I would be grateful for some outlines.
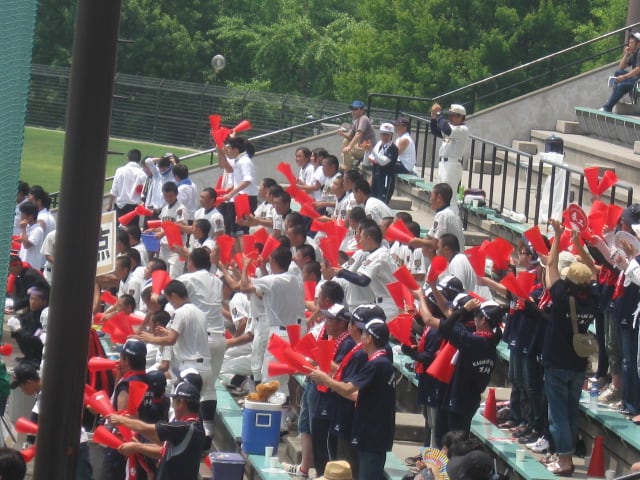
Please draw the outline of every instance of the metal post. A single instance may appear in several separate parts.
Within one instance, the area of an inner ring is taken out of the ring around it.
[[[64,154],[61,190],[63,200],[58,217],[55,255],[56,263],[52,285],[48,334],[40,410],[38,440],[34,477],[38,480],[52,479],[61,480],[75,480],[82,411],[83,388],[85,383],[88,342],[96,266],[97,249],[104,182],[115,66],[121,0],[79,0],[76,19]]]

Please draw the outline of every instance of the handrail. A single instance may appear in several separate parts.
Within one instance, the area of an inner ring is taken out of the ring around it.
[[[452,90],[448,92],[431,97],[420,97],[381,93],[373,92],[368,95],[368,111],[372,111],[372,102],[374,98],[396,99],[396,115],[400,110],[399,106],[400,101],[413,102],[427,102],[432,103],[462,92],[473,91],[479,87],[483,86],[500,79],[511,74],[524,71],[528,69],[556,59],[562,55],[576,51],[582,48],[636,27],[640,26],[640,22],[638,22],[601,35],[580,43],[526,63],[509,69],[491,76]],[[458,102],[465,104],[473,104],[478,99],[472,99],[467,102]],[[511,85],[500,89],[502,91],[515,85]],[[589,60],[586,57],[583,61]],[[608,53],[608,50],[602,53]]]

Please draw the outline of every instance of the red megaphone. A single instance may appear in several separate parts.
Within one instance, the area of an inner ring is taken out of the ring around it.
[[[140,216],[152,216],[154,211],[146,207],[142,204],[138,204],[135,210]]]
[[[317,347],[313,352],[317,363],[319,368],[325,373],[329,373],[331,368],[331,363],[333,359],[335,347],[335,340],[327,340],[319,339],[317,342]]]
[[[431,364],[428,368],[426,373],[438,380],[444,383],[450,383],[454,373],[456,365],[455,366],[454,358],[457,353],[457,349],[449,343],[446,343],[444,347],[442,347]]]
[[[148,383],[133,380],[129,382],[128,397],[127,412],[131,415],[136,415],[143,399],[148,389]]]
[[[114,369],[117,365],[117,361],[101,357],[93,356],[95,357],[90,358],[87,365],[88,371],[94,373],[100,371],[105,371]]]
[[[427,277],[427,282],[430,283],[436,281],[440,275],[445,271],[448,266],[448,262],[446,258],[441,256],[436,256],[432,258]]]
[[[232,251],[235,243],[235,239],[227,235],[221,235],[216,238],[216,242],[219,248],[220,262],[227,265],[231,262],[232,258]]]
[[[395,278],[408,288],[410,291],[414,291],[420,288],[417,282],[411,273],[406,266],[407,265],[403,265],[397,269],[393,274]]]
[[[118,218],[118,223],[125,226],[132,222],[138,215],[138,211],[134,210],[119,217]]]
[[[152,229],[160,228],[162,223],[162,221],[160,220],[151,220],[147,221],[147,228]]]
[[[25,463],[29,463],[34,457],[36,452],[36,447],[37,446],[33,445],[29,447],[20,451],[20,455],[24,458]]]
[[[106,290],[101,293],[100,297],[100,301],[101,301],[106,304],[111,305],[115,305],[117,302],[117,297],[107,290]]]
[[[93,440],[94,442],[116,450],[121,446],[123,442],[116,436],[102,425],[99,425],[95,430],[93,436]]]
[[[290,345],[293,349],[300,340],[301,334],[301,325],[297,324],[286,325],[286,328],[289,340]]]
[[[266,260],[271,254],[274,250],[280,246],[280,241],[273,236],[269,236],[266,240],[264,244],[263,249],[261,253],[261,257]]]
[[[100,390],[91,395],[87,400],[86,406],[90,407],[92,409],[102,416],[106,417],[107,416],[116,413],[114,408],[111,403],[110,398],[104,390]]]
[[[278,362],[269,362],[268,367],[268,376],[271,377],[294,374],[297,371],[291,367],[287,364]]]
[[[159,295],[166,286],[171,280],[169,273],[165,270],[156,270],[151,273],[152,285],[152,293]]]
[[[38,431],[38,425],[35,423],[23,417],[19,417],[16,421],[15,428],[18,433],[22,433],[30,435],[36,435]]]
[[[248,130],[252,128],[252,126],[249,120],[243,120],[237,124],[231,131],[235,134]]]

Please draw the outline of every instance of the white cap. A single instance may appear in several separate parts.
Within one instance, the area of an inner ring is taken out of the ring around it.
[[[382,123],[379,129],[381,133],[386,133],[393,134],[395,130],[394,125],[390,123]]]
[[[632,37],[633,37],[638,41],[640,42],[640,32],[634,32],[633,34],[632,32]]]
[[[467,115],[465,107],[459,104],[451,104],[451,105],[448,112],[458,114],[465,116]]]

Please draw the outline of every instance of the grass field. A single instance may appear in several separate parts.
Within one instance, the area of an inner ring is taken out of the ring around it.
[[[64,144],[64,132],[60,131],[26,127],[21,164],[21,179],[32,185],[41,185],[47,192],[54,192],[59,191]],[[140,149],[143,155],[160,156],[167,152],[172,152],[180,156],[195,152],[192,150],[171,146],[111,138],[109,144],[109,151],[122,153],[124,155],[108,155],[106,171],[106,177],[113,176],[116,168],[124,163],[126,152],[135,148]],[[210,155],[203,156],[189,159],[186,164],[190,170],[210,164]],[[105,190],[109,189],[111,183],[107,183]]]

